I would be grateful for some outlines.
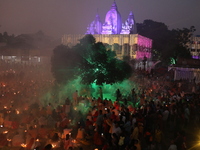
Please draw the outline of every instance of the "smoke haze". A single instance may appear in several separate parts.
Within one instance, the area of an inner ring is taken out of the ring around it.
[[[46,34],[56,38],[60,38],[64,34],[84,34],[88,25],[93,21],[97,12],[98,12],[101,18],[102,22],[104,22],[105,16],[111,5],[113,0],[47,0],[0,0],[0,33],[7,31],[9,34],[13,34],[17,35],[25,33],[35,33],[40,30],[41,30]],[[197,28],[196,34],[200,34],[200,25],[199,21],[200,15],[199,11],[200,7],[200,0],[195,0],[191,1],[185,0],[180,1],[168,0],[163,1],[157,0],[144,1],[130,0],[116,0],[119,12],[121,13],[123,23],[126,20],[130,11],[133,11],[136,21],[136,22],[140,23],[147,19],[151,19],[155,21],[162,22],[169,26],[170,29],[182,28],[184,27],[188,28],[193,25]]]

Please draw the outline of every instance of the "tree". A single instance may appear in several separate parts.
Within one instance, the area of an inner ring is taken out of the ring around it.
[[[161,60],[163,64],[168,65],[169,65],[171,57],[172,58],[176,60],[178,56],[179,57],[191,57],[189,50],[186,43],[190,42],[190,38],[195,30],[194,26],[193,26],[189,29],[185,28],[181,29],[177,29],[169,30],[167,26],[164,23],[158,22],[151,20],[144,20],[144,22],[142,23],[138,23],[137,26],[138,34],[142,35],[149,38],[153,40],[153,45],[152,49],[153,55],[153,60]]]
[[[168,58],[170,58],[170,60],[174,60],[175,64],[177,61],[177,60],[179,57],[184,58],[192,58],[190,52],[188,43],[192,42],[190,40],[195,30],[194,26],[191,26],[190,29],[185,28],[181,29],[175,29],[171,30],[171,39],[169,39],[169,43],[171,43],[165,47],[170,46],[171,46],[168,50],[169,55]],[[167,48],[163,53],[164,59],[167,59],[167,54],[166,55]]]
[[[132,71],[130,65],[124,61],[120,60],[119,61],[116,57],[115,51],[107,50],[105,45],[101,42],[95,43],[95,38],[91,35],[87,35],[82,39],[84,40],[80,40],[80,45],[83,45],[77,49],[84,49],[86,53],[84,54],[83,61],[80,65],[80,69],[79,72],[82,79],[82,82],[86,84],[90,84],[95,82],[98,85],[102,85],[103,83],[108,84],[112,84],[118,82],[120,82],[130,77]]]
[[[54,40],[50,37],[46,35],[41,31],[36,32],[38,33],[30,34],[23,34],[16,36],[12,35],[8,35],[8,32],[0,33],[0,44],[2,41],[5,45],[1,50],[0,52],[1,54],[10,55],[16,54],[16,50],[23,55],[29,54],[30,51],[30,54],[32,50],[38,50],[39,53],[40,51],[40,55],[43,55],[52,54],[52,47],[56,47],[54,46],[57,45],[58,42]]]
[[[115,52],[111,51],[112,50],[107,50],[103,43],[99,42],[97,43],[95,42],[95,38],[91,35],[87,35],[81,39],[79,43],[72,48],[70,48],[66,46],[60,46],[54,49],[54,53],[52,59],[52,71],[57,81],[61,82],[65,81],[69,81],[73,77],[77,76],[81,77],[81,82],[84,84],[88,84],[95,83],[98,85],[107,84],[111,84],[117,82],[123,81],[125,79],[130,77],[131,75],[131,68],[127,62],[116,59],[116,57]],[[70,55],[71,52],[75,58],[78,58],[74,64],[72,65],[68,65],[65,59],[69,59],[68,64],[70,64],[75,61],[73,59],[72,61],[73,56],[67,57],[63,56]],[[70,78],[66,75],[68,74],[66,70],[71,70],[69,69],[74,70],[70,72]]]

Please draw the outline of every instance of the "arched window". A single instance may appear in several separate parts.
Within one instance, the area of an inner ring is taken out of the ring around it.
[[[126,56],[130,56],[130,45],[128,44],[124,44],[124,55]]]

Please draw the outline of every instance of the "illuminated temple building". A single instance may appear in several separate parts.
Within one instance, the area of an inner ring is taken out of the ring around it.
[[[88,26],[86,32],[86,34],[92,34],[95,38],[97,43],[98,42],[102,42],[112,50],[115,51],[118,59],[123,59],[124,56],[127,56],[131,58],[136,60],[136,68],[143,68],[144,66],[144,59],[146,64],[145,66],[147,69],[150,64],[151,59],[152,41],[152,40],[146,37],[137,34],[136,22],[135,21],[134,16],[132,12],[130,12],[127,18],[123,24],[122,19],[117,7],[116,2],[114,1],[110,9],[107,13],[105,17],[105,21],[106,22],[102,23],[99,15],[97,14],[94,20]],[[77,44],[81,38],[82,38],[86,35],[75,35],[67,34],[62,37],[62,44],[70,46],[73,46]]]
[[[188,45],[190,49],[191,54],[194,59],[200,59],[200,35],[198,35],[193,37],[192,36],[190,43],[189,45],[188,43]]]

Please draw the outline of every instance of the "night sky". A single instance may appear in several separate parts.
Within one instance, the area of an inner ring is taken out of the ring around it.
[[[7,31],[9,35],[13,34],[18,35],[24,33],[35,33],[40,30],[41,30],[46,34],[56,38],[60,38],[64,34],[84,34],[89,23],[93,21],[97,12],[99,13],[102,22],[104,22],[105,16],[107,12],[110,8],[114,0],[0,0],[0,33]],[[193,25],[198,30],[194,33],[200,35],[200,0],[116,0],[117,6],[122,18],[123,23],[127,18],[130,11],[133,11],[135,18],[136,22],[141,23],[146,19],[150,19],[156,21],[165,23],[169,28],[169,29],[184,28],[184,27],[188,28]]]

